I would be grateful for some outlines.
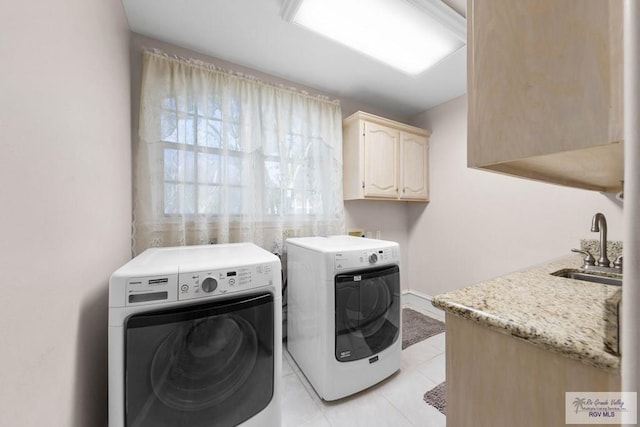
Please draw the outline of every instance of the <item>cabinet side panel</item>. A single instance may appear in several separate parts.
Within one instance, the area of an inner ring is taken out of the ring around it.
[[[345,200],[359,199],[363,197],[362,182],[364,178],[361,169],[361,158],[360,154],[361,134],[359,130],[361,127],[361,120],[351,120],[343,124],[343,192]]]
[[[611,79],[610,106],[611,110],[609,126],[610,137],[609,142],[622,142],[624,137],[623,116],[623,99],[624,95],[623,88],[623,48],[624,44],[623,39],[623,1],[610,1],[609,2],[609,20],[610,38],[609,42],[610,54],[610,63],[609,63]]]
[[[588,0],[495,0],[488,2],[470,2],[468,63],[469,111],[469,139],[468,164],[472,167],[606,144],[618,137],[621,120],[615,119],[619,115],[621,67],[622,62],[615,57],[620,39],[613,33],[619,31],[613,22],[618,22],[616,1]]]
[[[455,315],[446,314],[447,427],[485,426],[500,427],[525,426],[565,426],[565,392],[576,391],[620,391],[620,375],[608,372],[533,345],[508,335],[497,332]]]

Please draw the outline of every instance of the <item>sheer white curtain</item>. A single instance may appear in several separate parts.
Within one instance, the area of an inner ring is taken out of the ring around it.
[[[253,78],[220,70],[201,62],[170,57],[160,52],[143,52],[143,70],[140,109],[139,137],[134,157],[134,204],[133,249],[134,255],[149,247],[251,241],[269,250],[281,250],[285,237],[344,233],[342,190],[342,142],[340,104],[291,89],[264,83]]]

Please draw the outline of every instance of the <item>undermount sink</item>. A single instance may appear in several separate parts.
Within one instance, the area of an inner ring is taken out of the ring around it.
[[[623,278],[622,274],[616,272],[598,271],[590,271],[583,269],[562,269],[549,274],[559,277],[577,280],[592,282],[608,285],[612,285],[620,287],[607,297],[604,303],[603,320],[604,318],[604,338],[603,342],[605,351],[620,356],[619,325],[622,284]]]
[[[595,272],[589,272],[581,270],[569,269],[564,269],[551,273],[551,274],[555,276],[572,279],[585,281],[618,286],[622,286],[622,275],[614,273]]]

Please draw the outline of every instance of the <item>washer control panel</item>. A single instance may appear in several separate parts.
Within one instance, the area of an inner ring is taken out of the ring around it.
[[[178,300],[184,300],[207,297],[217,295],[236,292],[248,289],[272,285],[273,283],[273,269],[271,264],[259,264],[232,268],[205,271],[187,272],[181,272],[178,276]]]
[[[334,254],[334,267],[336,271],[352,268],[372,266],[380,264],[386,264],[395,261],[399,261],[399,254],[397,248],[393,247],[389,248],[383,248],[364,251],[350,251],[338,252]]]

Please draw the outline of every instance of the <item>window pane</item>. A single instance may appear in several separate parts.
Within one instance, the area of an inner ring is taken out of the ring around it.
[[[192,184],[183,184],[184,191],[183,206],[183,212],[186,214],[191,215],[195,214],[196,196],[196,186]]]
[[[224,124],[224,133],[226,140],[227,147],[231,150],[236,151],[242,151],[242,146],[241,142],[240,137],[239,125],[236,123],[232,123],[228,122]]]
[[[221,148],[222,144],[221,132],[222,130],[222,123],[217,120],[213,120],[205,118],[198,118],[198,130],[197,135],[198,141],[198,145],[210,147]]]
[[[300,189],[304,189],[307,183],[308,170],[306,162],[295,165],[291,168],[291,172],[289,178],[289,184],[290,188]]]
[[[228,204],[229,210],[229,214],[234,215],[239,215],[243,213],[242,199],[243,193],[243,189],[238,187],[230,187],[229,190]]]
[[[306,145],[301,135],[291,133],[286,135],[285,140],[285,149],[287,158],[292,159],[301,159],[305,157]]]
[[[281,195],[282,193],[279,188],[275,189],[269,188],[265,190],[265,199],[264,203],[265,209],[266,214],[271,215],[277,215],[281,214],[281,203],[282,199]]]
[[[277,156],[280,154],[279,150],[279,146],[276,131],[266,131],[266,129],[263,133],[263,139],[264,143],[263,150],[264,154],[268,156]]]
[[[216,186],[200,185],[198,188],[198,214],[220,214],[220,187]]]
[[[312,213],[312,200],[308,197],[312,194],[303,190],[292,189],[288,189],[285,193],[285,199],[284,204],[285,214],[290,215],[299,215]]]
[[[171,149],[164,149],[164,181],[183,181],[194,182],[195,177],[194,153],[190,151]]]
[[[280,188],[281,183],[280,162],[276,161],[267,160],[265,163],[265,183],[266,187],[275,188]]]
[[[234,96],[228,97],[227,110],[225,113],[225,120],[229,122],[240,123],[240,105],[238,99]]]
[[[222,169],[221,156],[217,154],[202,153],[198,153],[198,182],[201,183],[214,184],[221,183]]]
[[[208,97],[207,102],[207,106],[206,115],[208,118],[215,119],[221,122],[222,118],[222,113],[220,105],[220,100],[218,96],[213,95]]]
[[[180,184],[164,183],[164,214],[193,214],[195,211],[195,186],[192,184]]]
[[[164,181],[179,181],[179,169],[178,154],[178,150],[172,149],[164,149]]]
[[[177,137],[177,122],[176,115],[174,110],[167,111],[163,109],[161,119],[161,140],[167,142],[178,142]]]
[[[195,117],[192,115],[187,115],[178,118],[177,127],[177,142],[179,143],[193,145],[195,142]]]
[[[242,157],[234,156],[228,156],[228,183],[231,185],[238,185],[246,184],[247,179],[248,175],[244,173],[244,166],[245,161]]]
[[[313,190],[309,190],[305,192],[304,199],[305,204],[304,209],[304,213],[308,215],[317,213],[322,211],[322,200],[319,192]]]
[[[180,212],[179,193],[178,184],[170,184],[164,183],[164,214],[179,214]]]
[[[194,123],[195,106],[191,97],[174,97],[163,100],[163,107],[168,108],[163,112],[162,123],[162,127],[163,141],[187,144],[193,144],[195,140],[195,130]]]
[[[295,190],[291,189],[287,189],[285,192],[284,209],[284,213],[290,215],[298,213],[297,211],[296,213],[296,203]]]

